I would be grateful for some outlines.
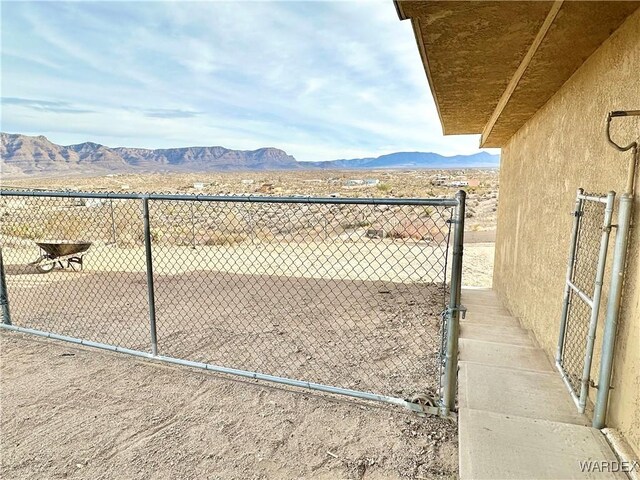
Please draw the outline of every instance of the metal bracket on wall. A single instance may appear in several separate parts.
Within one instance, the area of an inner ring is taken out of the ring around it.
[[[595,389],[599,389],[599,384],[596,384],[591,378],[590,382],[590,386]],[[613,390],[615,386],[611,385],[609,386],[609,390]]]

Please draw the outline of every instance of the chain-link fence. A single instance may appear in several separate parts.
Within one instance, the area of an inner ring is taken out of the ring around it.
[[[368,392],[366,398],[401,403],[419,393],[420,409],[438,397],[443,369],[443,311],[447,305],[451,229],[460,199],[365,199],[273,197],[207,197],[203,196],[16,192],[0,192],[1,242],[12,328],[30,329],[93,345],[140,353],[162,359],[182,359],[196,366],[339,393]]]
[[[588,392],[592,359],[600,301],[615,194],[601,195],[587,195],[580,190],[577,196],[574,218],[574,227],[566,283],[557,359],[558,367],[580,411],[584,412]]]

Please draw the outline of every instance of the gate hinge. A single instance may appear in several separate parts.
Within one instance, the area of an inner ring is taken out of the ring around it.
[[[595,389],[599,389],[599,384],[595,384],[594,380],[592,379],[590,379],[589,382],[590,386]],[[613,390],[614,388],[611,384],[609,387],[610,390]]]
[[[460,305],[452,307],[448,307],[448,311],[450,314],[456,311],[458,311],[463,319],[466,317],[467,308],[463,305]]]

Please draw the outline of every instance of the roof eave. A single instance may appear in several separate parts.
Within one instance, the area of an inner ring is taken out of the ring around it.
[[[400,0],[393,0],[394,5],[398,16],[401,21],[403,20],[407,20],[408,18],[405,14],[403,10],[403,8],[400,2]]]

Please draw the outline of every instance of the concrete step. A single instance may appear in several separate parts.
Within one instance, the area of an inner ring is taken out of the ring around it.
[[[460,338],[510,344],[514,345],[535,346],[534,342],[527,331],[516,325],[502,325],[480,324],[471,323],[466,321],[460,323]]]
[[[465,322],[480,324],[508,325],[515,326],[519,326],[520,324],[516,317],[510,315],[506,315],[482,312],[478,312],[474,310],[468,310],[464,318],[460,322]]]
[[[465,302],[465,300],[461,299],[462,305],[467,309],[467,313],[471,313],[481,315],[494,315],[511,316],[511,313],[505,308],[499,305],[483,303],[476,304]]]
[[[507,367],[522,370],[546,372],[553,372],[554,370],[550,362],[541,349],[535,347],[477,340],[462,338],[459,341],[459,357],[460,361],[464,361],[478,363],[486,365]]]
[[[461,294],[463,298],[469,301],[481,300],[486,301],[493,301],[499,303],[499,298],[496,292],[490,288],[475,287],[462,287]]]
[[[459,399],[459,408],[468,408],[510,415],[588,426],[590,423],[585,415],[578,413],[575,405],[568,394],[564,384],[557,372],[538,372],[526,371],[505,367],[491,366],[461,361],[459,375],[460,380]]]
[[[467,309],[468,314],[479,315],[486,315],[488,314],[510,316],[510,312],[503,306],[497,295],[493,290],[484,288],[476,288],[462,288],[461,295],[461,302]]]
[[[538,348],[527,330],[522,329],[518,321],[502,305],[493,291],[487,290],[463,289],[462,302],[468,309],[466,319],[461,320],[461,337],[459,341],[459,435],[460,479],[522,479],[595,478],[602,479],[625,478],[624,474],[593,472],[582,472],[579,461],[614,461],[615,457],[604,437],[599,431],[591,428],[586,417],[578,412],[560,376],[542,350]]]
[[[500,300],[496,293],[491,290],[470,290],[463,287],[461,292],[461,296],[462,300],[468,303],[473,304],[485,304],[492,305],[501,306]]]
[[[460,480],[475,479],[584,479],[588,478],[607,479],[626,479],[625,473],[616,474],[600,472],[590,473],[581,471],[580,462],[590,461],[616,461],[615,457],[604,437],[598,430],[585,426],[524,417],[462,407],[459,412],[460,464]]]

